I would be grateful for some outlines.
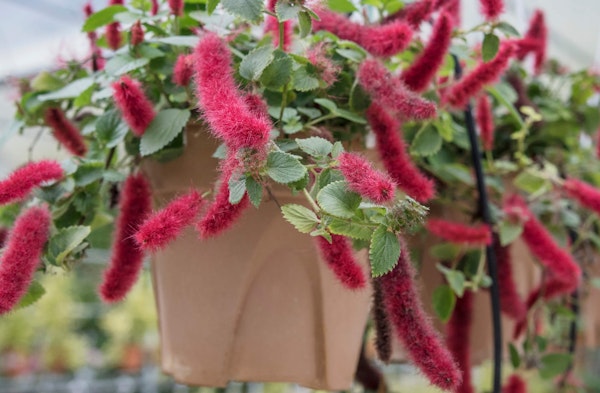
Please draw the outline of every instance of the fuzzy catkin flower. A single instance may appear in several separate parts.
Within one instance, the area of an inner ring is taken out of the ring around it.
[[[140,226],[134,238],[143,249],[153,251],[157,251],[163,248],[177,237],[185,227],[192,224],[199,212],[203,201],[200,194],[195,190],[191,190],[190,192],[175,199],[169,203],[166,207],[147,218]]]
[[[268,105],[260,95],[251,93],[249,93],[244,96],[244,101],[247,107],[251,113],[255,116],[259,118],[263,118],[267,121],[269,121]]]
[[[399,113],[402,117],[408,119],[423,120],[436,117],[437,111],[434,103],[424,99],[415,93],[411,91],[397,78],[392,77],[385,67],[375,59],[370,59],[364,61],[360,66],[358,73],[358,80],[361,85],[371,96],[374,100],[386,108]]]
[[[133,24],[131,28],[130,35],[130,42],[132,46],[136,46],[140,44],[144,41],[144,32],[140,20],[139,20]]]
[[[474,393],[471,377],[470,344],[469,339],[471,335],[473,303],[473,293],[467,289],[462,297],[457,299],[454,310],[446,328],[446,341],[449,349],[462,371],[462,382],[455,391],[457,393]]]
[[[357,154],[344,152],[338,157],[340,170],[347,181],[349,189],[376,203],[384,203],[393,199],[394,195],[395,185],[389,176],[374,169],[367,159]]]
[[[413,279],[415,272],[410,260],[409,250],[401,238],[401,254],[397,265],[392,271],[379,278],[383,290],[388,317],[395,328],[396,336],[404,345],[412,362],[419,368],[432,384],[446,390],[454,390],[461,384],[461,373],[450,352],[444,345],[443,341],[436,332],[423,310]]]
[[[441,219],[436,219],[432,218],[427,221],[426,226],[427,230],[433,234],[445,240],[455,243],[473,245],[487,245],[491,244],[492,238],[492,234],[489,226],[485,224],[470,226],[460,223],[452,222]]]
[[[6,313],[16,306],[21,298],[26,293],[38,265],[49,235],[49,229],[51,218],[49,210],[45,207],[32,207],[18,217],[10,234],[0,260],[0,315]]]
[[[72,154],[81,157],[85,155],[87,151],[87,147],[80,132],[66,117],[60,108],[47,108],[44,114],[44,118],[45,124],[51,128],[54,138]]]
[[[145,95],[138,81],[132,79],[125,75],[119,80],[112,84],[114,103],[121,112],[125,120],[135,135],[141,137],[144,133],[156,115],[152,104]]]
[[[335,63],[332,59],[327,56],[324,42],[320,42],[307,50],[306,55],[307,58],[317,70],[321,80],[328,86],[331,86],[337,79],[338,74],[341,72],[341,67]]]
[[[411,160],[406,148],[406,146],[399,133],[400,129],[398,122],[391,116],[378,104],[372,103],[366,113],[367,120],[376,137],[376,148],[387,171],[399,188],[418,201],[424,203],[430,200],[435,194],[434,183],[420,172]]]
[[[600,215],[600,190],[585,182],[572,178],[564,180],[563,188],[569,196],[577,201],[582,205]]]
[[[475,69],[465,76],[450,88],[444,98],[446,102],[455,108],[464,108],[468,102],[470,98],[477,94],[483,87],[496,81],[508,66],[510,60],[514,53],[514,46],[512,42],[506,41],[502,43],[498,52],[494,59],[486,63],[480,63]]]
[[[385,307],[385,299],[379,278],[376,278],[372,280],[374,294],[372,308],[374,326],[376,334],[375,342],[375,346],[379,359],[386,364],[390,361],[392,353],[392,331],[390,322]]]
[[[442,12],[437,21],[430,39],[426,47],[416,60],[401,74],[401,78],[407,87],[414,91],[419,92],[425,90],[442,64],[451,42],[452,34],[452,23],[450,17],[446,12]]]
[[[450,16],[453,22],[453,26],[461,26],[461,0],[448,0],[443,2],[442,9],[446,11]]]
[[[545,21],[545,17],[543,11],[537,9],[532,16],[528,30],[520,41],[517,57],[522,61],[528,53],[533,52],[535,63],[534,65],[536,73],[539,73],[546,59],[546,53],[548,34],[548,30]]]
[[[195,70],[199,107],[202,111],[214,134],[223,140],[232,151],[237,151],[242,148],[264,149],[269,140],[270,131],[272,126],[268,120],[254,116],[244,103],[244,98],[238,90],[234,81],[231,65],[231,54],[226,44],[215,33],[207,33],[201,40],[195,50],[194,55]]]
[[[159,9],[159,5],[158,0],[151,0],[151,15],[153,15],[153,16],[157,14]]]
[[[496,256],[498,279],[498,285],[501,298],[501,311],[506,315],[515,321],[519,321],[526,317],[527,310],[526,305],[521,296],[518,294],[513,276],[512,263],[510,252],[510,246],[502,246],[498,238],[494,242],[494,252]]]
[[[1,227],[0,228],[0,249],[3,248],[6,242],[6,240],[8,236],[8,229]]]
[[[119,22],[114,22],[107,25],[105,29],[105,36],[107,44],[111,49],[115,51],[121,47],[122,43],[121,27]]]
[[[330,244],[326,238],[320,236],[315,239],[322,258],[333,272],[337,278],[346,288],[354,290],[364,288],[366,284],[366,279],[363,270],[354,257],[351,243],[343,236],[332,234],[332,241]]]
[[[388,22],[400,19],[405,21],[414,29],[418,29],[422,22],[429,18],[429,17],[434,10],[435,0],[419,0],[414,2],[407,4],[397,12],[384,19],[385,22]]]
[[[494,21],[498,19],[499,15],[504,12],[504,4],[503,0],[480,0],[481,11],[485,18],[489,21]]]
[[[17,169],[13,172],[5,179],[0,182],[0,205],[16,202],[25,199],[33,189],[48,181],[61,179],[64,175],[64,171],[58,162],[51,160],[44,160],[37,162],[31,162]]]
[[[193,59],[192,55],[186,55],[182,54],[178,56],[178,57],[174,66],[172,79],[174,83],[180,86],[184,87],[188,85],[192,79],[194,71],[193,68]]]
[[[516,374],[512,374],[508,379],[505,384],[502,388],[502,393],[527,393],[527,384],[523,378]]]
[[[140,174],[133,174],[126,179],[120,196],[119,208],[120,212],[113,241],[113,249],[109,265],[104,274],[103,281],[99,288],[100,295],[104,302],[110,303],[122,300],[137,280],[143,263],[144,253],[135,240],[134,237],[139,227],[151,211],[151,196],[150,187],[146,179]]]
[[[273,45],[277,48],[280,44],[279,22],[276,17],[270,16],[272,15],[267,15],[265,19],[265,27],[264,29],[265,33],[271,33],[273,37]],[[283,36],[284,40],[282,44],[282,49],[287,52],[290,48],[292,40],[293,32],[292,20],[287,20],[283,22]],[[268,0],[267,5],[267,9],[272,12],[276,12],[275,7],[278,0]]]
[[[313,20],[313,28],[315,31],[324,30],[328,31],[338,36],[339,38],[355,42],[364,48],[373,55],[383,57],[387,57],[395,55],[407,47],[410,42],[413,33],[411,27],[403,21],[399,20],[387,24],[376,26],[365,26],[351,21],[341,14],[322,9],[317,11],[320,21]]]
[[[171,14],[178,16],[179,16],[183,15],[184,1],[182,0],[168,0],[169,7],[171,11]]]
[[[476,120],[479,128],[483,149],[490,152],[493,148],[494,138],[494,126],[492,109],[490,101],[487,95],[483,94],[477,99],[476,112]]]

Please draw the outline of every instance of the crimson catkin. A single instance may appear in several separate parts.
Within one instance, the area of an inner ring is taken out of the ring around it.
[[[497,19],[504,10],[504,4],[503,0],[480,0],[481,11],[485,18],[489,21],[493,21]]]
[[[414,2],[407,4],[398,12],[392,15],[386,19],[387,21],[401,19],[407,22],[413,29],[417,29],[423,21],[429,18],[429,17],[434,10],[434,0],[419,0]]]
[[[120,80],[113,83],[112,85],[114,102],[134,134],[139,137],[143,135],[154,118],[156,114],[151,103],[145,95],[138,81],[130,78],[125,75]]]
[[[479,130],[483,148],[486,151],[490,151],[493,149],[494,137],[494,126],[492,109],[490,101],[487,95],[483,94],[477,99],[476,112],[476,119]]]
[[[600,215],[600,190],[591,185],[577,179],[569,178],[564,181],[563,188],[570,197],[574,199],[582,205]]]
[[[192,55],[186,55],[182,54],[178,56],[178,57],[174,66],[172,79],[174,83],[180,86],[187,86],[190,82],[193,76],[193,60]]]
[[[545,17],[543,11],[537,9],[532,16],[528,30],[519,42],[517,56],[522,61],[528,53],[533,53],[535,62],[534,65],[536,74],[540,72],[545,61],[548,35],[548,30],[545,21]]]
[[[380,203],[388,202],[394,198],[395,185],[389,176],[374,169],[367,159],[357,154],[344,152],[338,157],[339,163],[339,169],[347,180],[349,189],[374,202]]]
[[[473,245],[487,245],[491,244],[492,238],[492,234],[489,226],[485,224],[470,226],[460,223],[447,221],[442,219],[432,219],[427,220],[426,226],[427,230],[433,234],[445,240],[455,243]]]
[[[38,187],[43,183],[48,181],[61,179],[64,175],[64,171],[58,162],[51,160],[43,160],[38,162],[31,162],[11,173],[8,177],[0,182],[0,205],[20,201],[27,197],[34,188]]]
[[[501,311],[506,315],[515,321],[519,321],[526,317],[527,310],[526,305],[521,296],[518,294],[514,279],[512,265],[510,250],[510,246],[502,246],[498,238],[494,242],[494,250],[497,262],[498,283],[501,299]]]
[[[502,393],[527,393],[527,384],[523,378],[516,374],[512,374],[508,379],[505,384],[502,388]]]
[[[375,340],[375,346],[379,359],[385,363],[389,363],[392,353],[392,330],[385,306],[385,299],[379,278],[374,278],[372,282],[374,294],[373,297],[372,310],[374,326],[376,335]]]
[[[360,289],[365,287],[366,283],[366,279],[363,270],[354,257],[351,243],[343,236],[331,234],[332,240],[331,244],[326,238],[320,236],[316,238],[317,245],[321,256],[338,279],[343,285],[349,289]]]
[[[462,382],[455,391],[457,393],[473,393],[474,390],[471,379],[470,341],[472,323],[473,303],[473,293],[467,289],[462,297],[457,299],[455,307],[446,329],[447,335],[446,339],[448,347],[462,371]]]
[[[169,7],[172,15],[180,16],[183,15],[184,0],[168,0]]]
[[[122,39],[120,23],[118,22],[114,22],[107,25],[105,29],[105,36],[108,46],[113,50],[117,50],[122,44]],[[108,5],[123,5],[124,0],[110,0]]]
[[[140,19],[132,25],[130,32],[130,42],[132,46],[136,46],[140,44],[144,41],[144,31],[142,27]]]
[[[47,108],[44,114],[44,118],[45,124],[51,128],[54,138],[72,154],[81,157],[85,155],[87,151],[87,147],[80,132],[66,117],[62,110],[58,108]]]

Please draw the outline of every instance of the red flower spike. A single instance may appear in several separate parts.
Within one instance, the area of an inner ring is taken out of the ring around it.
[[[527,393],[527,386],[525,380],[517,374],[512,374],[508,379],[505,384],[502,388],[502,393]]]
[[[144,32],[140,20],[139,20],[131,26],[130,37],[130,42],[132,46],[136,46],[140,44],[144,41]]]
[[[384,203],[394,199],[395,184],[389,176],[374,169],[367,159],[359,155],[345,152],[338,157],[340,170],[347,181],[349,189],[376,203]]]
[[[452,315],[447,325],[447,337],[446,337],[448,348],[462,371],[462,381],[455,393],[474,393],[471,376],[470,345],[470,341],[472,322],[473,300],[473,293],[468,290],[463,293],[462,298],[458,298]]]
[[[249,93],[244,96],[244,100],[247,107],[251,113],[255,116],[259,118],[264,117],[265,121],[269,121],[268,106],[264,100],[260,95]]]
[[[11,173],[8,177],[0,182],[0,205],[4,205],[10,203],[20,201],[26,198],[33,189],[48,181],[61,179],[64,175],[63,169],[58,162],[51,160],[44,160],[37,162],[31,162]]]
[[[0,228],[0,248],[3,248],[6,242],[6,240],[8,236],[8,229],[4,228]]]
[[[32,207],[21,214],[16,220],[12,231],[9,236],[0,261],[0,315],[6,313],[15,307],[26,292],[32,280],[34,274],[40,262],[44,247],[49,235],[49,228],[51,221],[50,211],[45,207]]]
[[[520,321],[526,317],[527,307],[522,297],[518,294],[514,280],[512,268],[512,263],[509,246],[501,246],[498,238],[494,243],[494,251],[497,259],[498,279],[498,285],[501,297],[501,311],[506,315],[515,321]]]
[[[82,157],[87,153],[87,148],[80,132],[66,117],[62,111],[58,108],[49,108],[45,110],[44,119],[45,123],[52,129],[52,133],[56,140],[72,154],[76,156]]]
[[[465,107],[471,97],[477,94],[484,86],[495,82],[509,65],[509,62],[515,51],[513,43],[505,41],[501,46],[495,58],[487,63],[480,63],[475,69],[465,76],[450,88],[444,98],[446,102],[456,109]]]
[[[390,272],[379,278],[383,290],[388,317],[395,330],[397,337],[404,345],[411,360],[425,375],[431,383],[443,389],[454,391],[461,383],[461,373],[450,352],[444,345],[443,341],[436,332],[423,310],[413,279],[415,272],[410,260],[410,253],[404,242],[401,238],[401,254],[396,267]]]
[[[337,77],[341,70],[340,66],[334,63],[335,62],[326,55],[325,44],[321,42],[308,49],[306,53],[306,57],[316,68],[321,80],[328,86],[331,86],[337,79]]]
[[[480,0],[481,11],[485,18],[489,21],[494,21],[498,19],[499,15],[504,12],[504,4],[503,0]]]
[[[140,226],[151,211],[151,196],[150,187],[146,179],[140,174],[129,175],[124,184],[120,198],[119,209],[120,213],[117,223],[113,241],[114,245],[109,265],[104,274],[103,281],[99,288],[100,295],[104,302],[110,303],[122,300],[136,282],[143,264],[144,253],[135,240],[134,237]]]
[[[188,85],[192,79],[194,71],[193,68],[193,60],[192,55],[185,55],[181,54],[183,55],[179,55],[174,66],[172,79],[174,83],[180,86],[184,87]]]
[[[433,12],[434,0],[421,0],[416,2],[411,3],[404,7],[404,20],[408,22],[410,26],[415,29],[419,27],[421,23],[427,19],[431,14]]]
[[[563,188],[569,196],[577,201],[582,205],[600,215],[600,190],[585,182],[573,178],[569,178],[563,183]]]
[[[376,103],[372,103],[366,114],[368,122],[376,137],[376,148],[387,171],[399,188],[418,201],[424,203],[430,200],[435,194],[435,190],[433,181],[424,176],[417,168],[411,160],[407,150],[406,146],[399,133],[400,128],[398,122]]]
[[[184,1],[182,0],[168,0],[168,2],[171,12],[171,14],[178,16],[182,16],[183,15]]]
[[[134,238],[137,242],[144,250],[157,251],[163,248],[177,237],[185,227],[192,224],[199,212],[203,201],[200,195],[195,189],[188,193],[177,198],[170,202],[166,207],[147,218],[140,226]]]
[[[120,24],[119,22],[114,22],[107,25],[105,29],[105,33],[106,41],[109,47],[110,48],[115,51],[121,47],[122,43],[122,38]]]
[[[454,26],[461,26],[461,0],[447,0],[445,1],[438,2],[442,4],[442,9],[446,11],[449,14],[453,21]]]
[[[273,38],[273,45],[278,48],[280,39],[279,28],[279,23],[276,17],[270,16],[272,15],[267,15],[265,19],[265,27],[264,29],[265,33],[271,33]],[[284,51],[288,52],[290,49],[292,38],[293,32],[291,19],[283,22],[284,37],[284,41],[282,46]],[[275,6],[278,0],[268,0],[267,5],[267,9],[272,12],[275,12]]]
[[[517,57],[522,61],[528,53],[533,52],[535,59],[535,72],[539,73],[546,59],[546,53],[548,34],[548,30],[545,21],[544,11],[536,10],[530,22],[529,28],[523,37],[519,42]]]
[[[492,241],[492,234],[488,225],[484,224],[472,226],[465,225],[460,223],[452,222],[440,219],[432,219],[427,220],[426,226],[427,230],[433,234],[445,240],[455,243],[473,245],[490,245]]]
[[[479,130],[483,148],[486,151],[490,151],[493,149],[494,137],[494,127],[492,107],[489,99],[487,95],[482,95],[477,99],[476,112],[476,119]]]
[[[379,359],[385,363],[388,364],[391,358],[392,352],[392,331],[389,319],[385,307],[385,300],[379,279],[372,280],[374,293],[372,308],[373,318],[376,335],[375,342],[375,346]]]
[[[159,9],[159,5],[158,0],[151,0],[151,15],[153,15],[153,16],[157,14]]]
[[[398,113],[404,118],[408,119],[423,120],[433,118],[437,116],[437,111],[434,103],[424,99],[415,93],[409,90],[398,78],[394,78],[381,63],[373,59],[363,61],[358,72],[358,78],[359,82],[368,93],[372,96],[373,100],[385,107]]]
[[[405,22],[400,20],[378,26],[366,26],[350,21],[345,16],[322,9],[318,11],[320,21],[313,20],[313,28],[315,31],[324,30],[328,31],[338,36],[339,38],[355,42],[364,48],[374,56],[387,57],[393,56],[406,48],[410,42],[413,33],[411,27]]]
[[[93,9],[92,5],[90,1],[89,1],[84,5],[83,10],[84,14],[86,18],[87,18],[93,14]]]
[[[315,239],[322,258],[338,279],[346,288],[354,290],[361,289],[366,286],[366,279],[363,270],[354,257],[351,243],[343,236],[332,234],[332,243],[323,237],[319,236]]]
[[[141,137],[144,133],[156,115],[152,104],[145,95],[138,81],[132,79],[125,75],[119,81],[112,83],[114,101],[117,107],[121,112],[125,120],[135,135]]]
[[[262,150],[268,142],[272,126],[268,119],[254,116],[245,104],[244,100],[235,83],[231,66],[231,55],[226,43],[213,33],[207,33],[201,40],[194,52],[195,71],[199,106],[202,111],[214,134],[223,140],[232,151],[237,151],[242,148],[250,148]]]
[[[425,90],[442,64],[451,42],[452,34],[452,22],[450,17],[447,13],[443,12],[438,19],[436,23],[431,37],[428,44],[420,55],[411,65],[411,66],[402,73],[401,78],[408,88],[414,91],[419,92]]]

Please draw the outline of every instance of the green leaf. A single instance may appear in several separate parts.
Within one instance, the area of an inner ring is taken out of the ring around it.
[[[290,154],[281,152],[272,152],[268,155],[266,167],[267,174],[275,181],[279,183],[285,184],[297,181],[303,178],[308,170],[299,161],[297,158]]]
[[[554,353],[545,355],[540,359],[541,363],[539,369],[539,373],[541,377],[545,379],[549,379],[554,377],[563,373],[568,369],[572,362],[572,356],[566,353]]]
[[[250,200],[253,205],[257,208],[259,207],[262,199],[263,192],[263,188],[261,184],[256,181],[253,177],[246,177],[246,190],[248,194]]]
[[[510,24],[506,22],[500,22],[496,24],[495,28],[499,30],[508,36],[520,37],[520,34],[516,28]]]
[[[284,218],[290,223],[299,231],[303,233],[309,233],[314,230],[316,225],[320,222],[318,218],[315,213],[311,210],[303,206],[296,204],[287,204],[281,207]]]
[[[42,91],[55,90],[61,88],[63,85],[63,81],[47,71],[43,71],[34,78],[30,83],[31,87],[36,91]]]
[[[499,225],[499,232],[500,242],[503,247],[511,243],[519,237],[523,231],[523,225],[518,223],[514,223],[507,221],[502,221]]]
[[[57,234],[52,237],[49,241],[47,254],[51,263],[59,266],[62,265],[66,257],[85,240],[92,230],[89,226],[70,226],[59,230]]]
[[[93,85],[89,87],[82,93],[77,97],[75,99],[73,102],[74,107],[77,108],[81,108],[81,107],[89,105],[91,102],[92,96],[96,89],[96,87],[94,83]]]
[[[328,0],[327,2],[330,9],[334,11],[343,13],[352,12],[357,10],[353,3],[349,0]]]
[[[50,93],[38,95],[37,99],[41,101],[59,100],[72,98],[76,98],[84,92],[89,88],[95,84],[94,79],[91,77],[81,78],[70,83],[58,90]]]
[[[120,55],[116,55],[106,62],[105,69],[106,72],[111,75],[116,76],[122,75],[143,67],[149,63],[150,59],[144,57],[142,58],[134,58],[128,54],[122,54]]]
[[[39,300],[46,292],[43,286],[37,281],[32,281],[28,288],[28,289],[24,296],[20,300],[15,309],[19,309],[27,307],[33,304]]]
[[[513,184],[518,188],[530,194],[541,193],[552,188],[551,183],[547,180],[532,173],[527,171],[521,173],[513,180]]]
[[[220,1],[221,0],[207,0],[206,11],[207,9],[208,15],[212,15],[212,14],[216,8]]]
[[[242,17],[250,21],[255,21],[260,19],[262,13],[263,7],[263,0],[221,0],[221,3],[226,10],[234,14]]]
[[[521,359],[517,349],[511,342],[507,345],[509,346],[509,350],[511,363],[514,369],[520,368],[519,367],[521,363]]]
[[[312,23],[310,14],[305,11],[303,11],[299,13],[299,23],[300,37],[303,38],[307,36],[310,32],[312,27]]]
[[[373,277],[378,277],[392,270],[396,265],[400,256],[401,251],[400,244],[395,233],[389,231],[385,225],[380,225],[372,234],[369,252],[369,256],[371,267]]]
[[[306,153],[314,157],[323,157],[328,155],[332,152],[333,144],[325,139],[320,137],[309,137],[311,138],[299,139],[295,140],[299,148]]]
[[[366,226],[356,222],[343,220],[338,218],[333,217],[330,220],[327,228],[332,234],[341,235],[355,239],[366,240],[370,240],[372,236],[373,231],[372,227]]]
[[[500,42],[499,38],[493,34],[485,34],[484,39],[482,45],[482,57],[485,63],[491,60],[496,56],[498,51]]]
[[[73,175],[73,179],[75,180],[75,185],[79,187],[83,187],[92,183],[102,178],[104,171],[104,162],[100,161],[92,161],[90,162],[86,162],[78,166],[76,171]]]
[[[241,174],[235,174],[230,177],[228,184],[229,190],[229,203],[233,205],[237,204],[241,201],[243,197],[246,192],[246,179],[245,175]]]
[[[150,42],[154,42],[166,44],[174,46],[179,46],[190,47],[192,48],[196,46],[200,40],[198,36],[192,35],[187,35],[185,36],[173,36],[154,38],[148,41]]]
[[[274,48],[269,44],[256,48],[246,55],[240,64],[239,71],[240,75],[246,79],[251,80],[258,80],[267,66],[274,60],[274,54],[273,56]]]
[[[314,90],[319,88],[319,79],[314,76],[310,75],[306,67],[302,66],[293,72],[293,89],[299,91],[304,92]]]
[[[322,98],[317,98],[313,100],[315,101],[314,102],[323,107],[327,109],[331,112],[336,114],[338,109],[336,103],[328,99]]]
[[[411,147],[411,153],[413,153],[422,156],[429,156],[434,154],[438,152],[442,145],[442,139],[435,127],[428,125],[419,131],[416,135],[412,142]]]
[[[447,281],[450,286],[459,297],[463,296],[465,288],[464,283],[465,285],[465,276],[463,272],[458,270],[450,269],[438,263],[437,267],[444,275]]]
[[[283,22],[291,19],[295,19],[298,15],[302,8],[300,3],[289,3],[280,1],[276,3],[275,10],[279,22]]]
[[[346,218],[354,217],[362,199],[358,194],[348,190],[346,182],[342,181],[337,181],[329,184],[320,190],[320,191],[317,195],[317,201],[321,208],[330,214],[337,217]]]
[[[431,255],[438,259],[442,261],[451,261],[458,257],[461,251],[462,247],[458,244],[446,242],[447,243],[441,243],[434,246],[429,250]]]
[[[454,309],[456,302],[456,295],[449,286],[445,285],[439,285],[434,291],[432,297],[433,309],[436,314],[443,322],[447,322],[450,318]]]
[[[91,32],[97,29],[102,26],[106,25],[114,21],[114,16],[119,13],[128,11],[126,7],[121,5],[112,5],[114,6],[109,6],[89,16],[84,23],[83,28],[82,27],[83,32]]]
[[[95,126],[96,132],[99,142],[106,145],[107,148],[112,148],[118,145],[124,138],[129,130],[127,124],[122,121],[121,114],[115,109],[104,112],[96,121]]]
[[[140,152],[142,156],[147,156],[160,150],[166,146],[180,134],[188,122],[190,115],[190,111],[170,108],[161,111],[157,114],[143,135],[140,142]]]
[[[336,114],[340,117],[351,121],[360,124],[366,124],[366,120],[362,117],[354,113],[344,109],[338,108]]]
[[[292,73],[293,61],[289,55],[280,49],[276,49],[273,53],[274,57],[273,61],[264,69],[260,79],[261,82],[267,89],[276,90],[290,82]]]

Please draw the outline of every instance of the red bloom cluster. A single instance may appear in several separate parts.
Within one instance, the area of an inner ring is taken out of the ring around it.
[[[95,31],[92,31],[87,33],[88,38],[90,42],[90,46],[92,57],[92,70],[95,71],[102,70],[104,67],[104,59],[102,55],[101,51],[97,44],[97,35]],[[93,9],[90,1],[84,5],[83,12],[87,19],[93,14]]]
[[[410,260],[409,251],[402,239],[401,254],[397,266],[390,272],[379,278],[385,299],[386,310],[391,323],[395,328],[397,338],[403,342],[412,361],[425,375],[431,383],[443,389],[453,391],[460,385],[462,377],[459,369],[452,356],[431,324],[422,308],[413,280],[414,270]]]
[[[389,363],[392,353],[392,329],[385,307],[385,299],[383,291],[381,287],[380,278],[376,278],[372,280],[374,292],[372,310],[374,326],[376,334],[375,342],[375,346],[379,359],[385,363]]]
[[[48,181],[61,179],[64,174],[63,170],[58,162],[50,160],[44,160],[37,162],[31,162],[11,173],[8,178],[0,181],[0,206],[9,203],[19,201],[27,197],[30,192],[35,188]]]
[[[496,20],[503,11],[504,13],[504,4],[503,0],[480,0],[481,7],[481,11],[487,20],[492,21]]]
[[[541,10],[536,10],[530,22],[529,29],[519,42],[519,49],[516,56],[521,60],[523,60],[527,54],[532,52],[534,54],[535,64],[535,69],[536,73],[540,72],[546,57],[546,52],[548,32],[544,14]]]
[[[460,26],[461,22],[461,0],[438,0],[439,7],[440,7],[444,10],[449,14],[453,21],[453,26]]]
[[[320,21],[313,21],[313,27],[315,31],[324,30],[328,31],[338,36],[339,38],[355,42],[366,49],[370,53],[376,56],[387,57],[395,55],[407,47],[410,42],[413,33],[411,27],[405,22],[400,20],[378,26],[365,26],[348,20],[345,16],[323,9],[318,11]]]
[[[143,42],[144,40],[144,32],[140,20],[139,20],[131,26],[130,37],[130,42],[132,46],[136,46]]]
[[[404,85],[400,79],[392,77],[385,67],[379,61],[372,59],[364,61],[361,65],[358,72],[358,78],[359,82],[367,92],[371,95],[373,99],[384,107],[399,113],[403,117],[407,119],[423,120],[433,118],[437,115],[437,110],[434,103],[424,99],[417,94],[411,91]]]
[[[339,168],[346,179],[351,190],[376,203],[383,203],[392,200],[394,196],[395,185],[389,176],[374,169],[367,159],[356,154],[344,152],[339,157]]]
[[[155,15],[157,14],[159,9],[159,5],[158,0],[151,0],[152,5],[151,6],[151,15]]]
[[[527,393],[527,386],[525,380],[517,374],[512,374],[508,379],[505,384],[502,388],[502,393]]]
[[[14,227],[9,236],[0,261],[0,315],[6,313],[16,306],[29,287],[40,260],[44,247],[49,235],[49,229],[51,218],[49,210],[45,207],[32,207],[20,215],[15,222]]]
[[[111,49],[116,50],[122,45],[122,38],[120,24],[119,22],[114,22],[107,25],[105,29],[105,34],[106,40],[108,45]],[[124,0],[110,0],[108,5],[123,5]]]
[[[401,19],[407,22],[412,28],[417,29],[423,21],[425,21],[431,14],[434,10],[434,0],[420,0],[405,5],[403,8],[394,14],[387,18],[388,21],[394,20]]]
[[[333,62],[333,60],[326,56],[325,44],[321,42],[307,50],[306,55],[308,59],[315,67],[320,76],[320,79],[328,86],[332,85],[336,80],[338,75],[341,70],[341,67]]]
[[[279,23],[276,17],[270,16],[272,15],[267,15],[265,19],[265,33],[271,33],[273,37],[273,45],[278,48],[280,39],[279,28]],[[283,35],[284,41],[282,45],[283,50],[287,52],[290,48],[292,39],[293,30],[292,21],[288,20],[283,22]],[[268,0],[267,5],[267,9],[272,12],[275,12],[275,6],[278,0]]]
[[[440,67],[443,63],[445,55],[449,48],[452,36],[452,22],[449,15],[443,12],[439,17],[436,23],[431,37],[428,44],[416,60],[412,63],[410,67],[403,72],[401,76],[402,81],[412,90],[419,92],[425,90]]]
[[[329,243],[328,240],[320,236],[315,239],[322,258],[338,279],[347,289],[360,289],[365,287],[366,283],[366,279],[363,270],[354,257],[351,244],[348,239],[343,236],[332,234],[332,243]]]
[[[268,108],[267,104],[261,96],[256,94],[249,93],[244,96],[244,100],[250,112],[255,116],[261,118],[261,117],[265,119],[265,121],[269,121],[269,117]]]
[[[494,243],[494,250],[497,262],[498,284],[501,297],[501,311],[506,315],[516,321],[520,321],[525,318],[527,311],[527,306],[517,291],[513,276],[511,255],[509,246],[502,246],[498,239]]]
[[[461,108],[465,107],[471,97],[475,95],[486,85],[495,82],[508,66],[509,62],[515,51],[512,42],[506,41],[501,45],[495,58],[487,63],[481,63],[470,73],[464,77],[454,85],[450,87],[448,93],[444,96],[445,101],[455,108]]]
[[[171,14],[178,16],[184,15],[183,14],[184,0],[168,0],[168,2],[171,12]]]
[[[121,112],[125,120],[130,127],[132,131],[136,136],[141,137],[144,133],[156,115],[152,104],[145,95],[138,81],[132,79],[125,75],[119,81],[112,83],[114,101],[117,107]]]
[[[487,95],[483,94],[477,99],[476,112],[476,119],[479,129],[484,151],[490,151],[493,149],[494,137],[494,127],[492,107],[489,99]]]
[[[483,225],[470,226],[459,223],[452,222],[441,219],[432,219],[427,220],[426,226],[427,230],[433,234],[443,239],[454,243],[476,245],[489,245],[492,241],[492,234],[488,225],[482,224]]]
[[[474,393],[471,377],[470,340],[472,323],[473,293],[467,289],[464,293],[462,298],[458,298],[452,315],[447,325],[447,337],[446,337],[448,348],[457,362],[459,367],[462,371],[462,382],[455,392],[458,393]]]
[[[185,55],[181,54],[183,55],[179,55],[174,66],[173,75],[172,79],[174,83],[180,86],[187,86],[190,82],[193,76],[194,71],[193,68],[193,60],[192,55]]]
[[[52,129],[52,133],[56,140],[69,151],[73,155],[81,157],[85,155],[87,151],[87,148],[79,130],[68,120],[60,108],[47,108],[44,115],[44,122]]]
[[[376,137],[376,148],[387,171],[399,188],[415,199],[422,203],[426,202],[434,196],[435,190],[433,181],[424,176],[417,168],[411,160],[409,155],[406,150],[406,146],[399,133],[400,128],[398,122],[381,107],[377,104],[373,102],[366,113],[367,119],[370,126]]]
[[[230,52],[227,46],[216,34],[207,33],[196,48],[194,55],[196,70],[197,93],[200,107],[204,111],[204,116],[215,135],[222,139],[232,151],[237,151],[241,148],[253,148],[261,151],[268,142],[272,125],[267,119],[256,117],[245,104],[243,97],[237,88],[232,73]]]
[[[113,251],[109,266],[105,272],[103,281],[99,288],[102,299],[106,302],[115,302],[123,299],[136,281],[142,267],[144,254],[142,250],[138,245],[134,237],[139,227],[151,211],[151,200],[150,187],[147,181],[141,174],[129,176],[124,183],[119,206],[120,213],[116,228]]]
[[[163,248],[177,237],[184,228],[192,224],[199,212],[203,201],[200,194],[195,190],[192,191],[173,200],[165,207],[148,218],[141,224],[135,236],[137,243],[144,249],[152,251],[157,251]]]
[[[570,197],[578,201],[582,205],[600,215],[600,190],[578,179],[571,178],[566,180],[563,185],[563,188]]]
[[[0,248],[3,248],[6,242],[6,240],[8,236],[8,230],[5,228],[0,228]]]

